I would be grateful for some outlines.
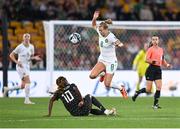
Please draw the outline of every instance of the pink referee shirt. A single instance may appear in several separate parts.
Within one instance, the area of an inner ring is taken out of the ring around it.
[[[155,64],[152,65],[161,66],[162,66],[163,56],[163,49],[161,47],[157,46],[158,47],[153,46],[149,48],[146,53],[146,59],[153,61],[157,61],[156,62]]]

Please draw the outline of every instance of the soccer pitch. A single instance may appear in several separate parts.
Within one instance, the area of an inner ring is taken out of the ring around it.
[[[37,103],[34,105],[23,105],[24,98],[0,98],[0,128],[10,128],[14,127],[19,128],[61,128],[134,128],[132,127],[139,128],[150,128],[154,127],[159,128],[180,128],[180,97],[162,97],[160,100],[160,104],[163,109],[155,110],[152,109],[153,97],[142,97],[138,98],[136,102],[132,102],[130,97],[128,100],[123,100],[122,98],[112,97],[106,97],[104,98],[97,98],[102,102],[104,106],[108,108],[115,107],[117,110],[118,116],[96,116],[92,115],[84,117],[76,117],[70,116],[70,114],[66,111],[64,107],[60,101],[55,102],[54,105],[51,117],[42,117],[47,114],[48,110],[48,106],[49,98],[32,98],[32,100]]]

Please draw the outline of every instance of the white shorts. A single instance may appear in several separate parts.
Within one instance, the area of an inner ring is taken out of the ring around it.
[[[113,74],[114,74],[114,73],[117,69],[118,64],[117,61],[111,62],[107,62],[101,59],[99,59],[99,62],[103,63],[105,65],[106,69],[106,73]]]
[[[27,65],[23,65],[23,68],[20,67],[16,65],[16,69],[21,79],[23,79],[23,77],[28,76],[29,76],[30,72],[30,67]]]

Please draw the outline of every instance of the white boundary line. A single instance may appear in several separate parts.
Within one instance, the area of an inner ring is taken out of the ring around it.
[[[80,117],[74,117],[70,118],[72,117],[66,118],[42,118],[36,119],[38,118],[34,119],[26,119],[10,120],[11,119],[7,120],[0,120],[0,123],[13,122],[21,122],[36,121],[56,121],[54,120],[62,121],[60,120],[67,121],[79,121],[77,120],[84,121],[123,121],[132,120],[136,121],[143,120],[171,120],[169,119],[176,120],[180,120],[180,118],[169,118],[165,117],[157,118],[158,117],[152,118],[153,117],[147,118],[142,117],[144,118],[118,118],[111,116],[113,117],[105,118],[96,118]]]

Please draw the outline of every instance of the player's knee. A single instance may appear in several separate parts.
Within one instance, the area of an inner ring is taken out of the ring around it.
[[[89,76],[90,79],[95,79],[97,77],[95,75],[91,74]]]
[[[91,97],[91,95],[89,94],[86,95]]]
[[[27,83],[30,83],[30,79],[27,79],[23,82]]]
[[[92,95],[88,94],[84,97],[92,97],[90,96]]]
[[[24,89],[25,88],[25,84],[21,84],[21,89]]]

